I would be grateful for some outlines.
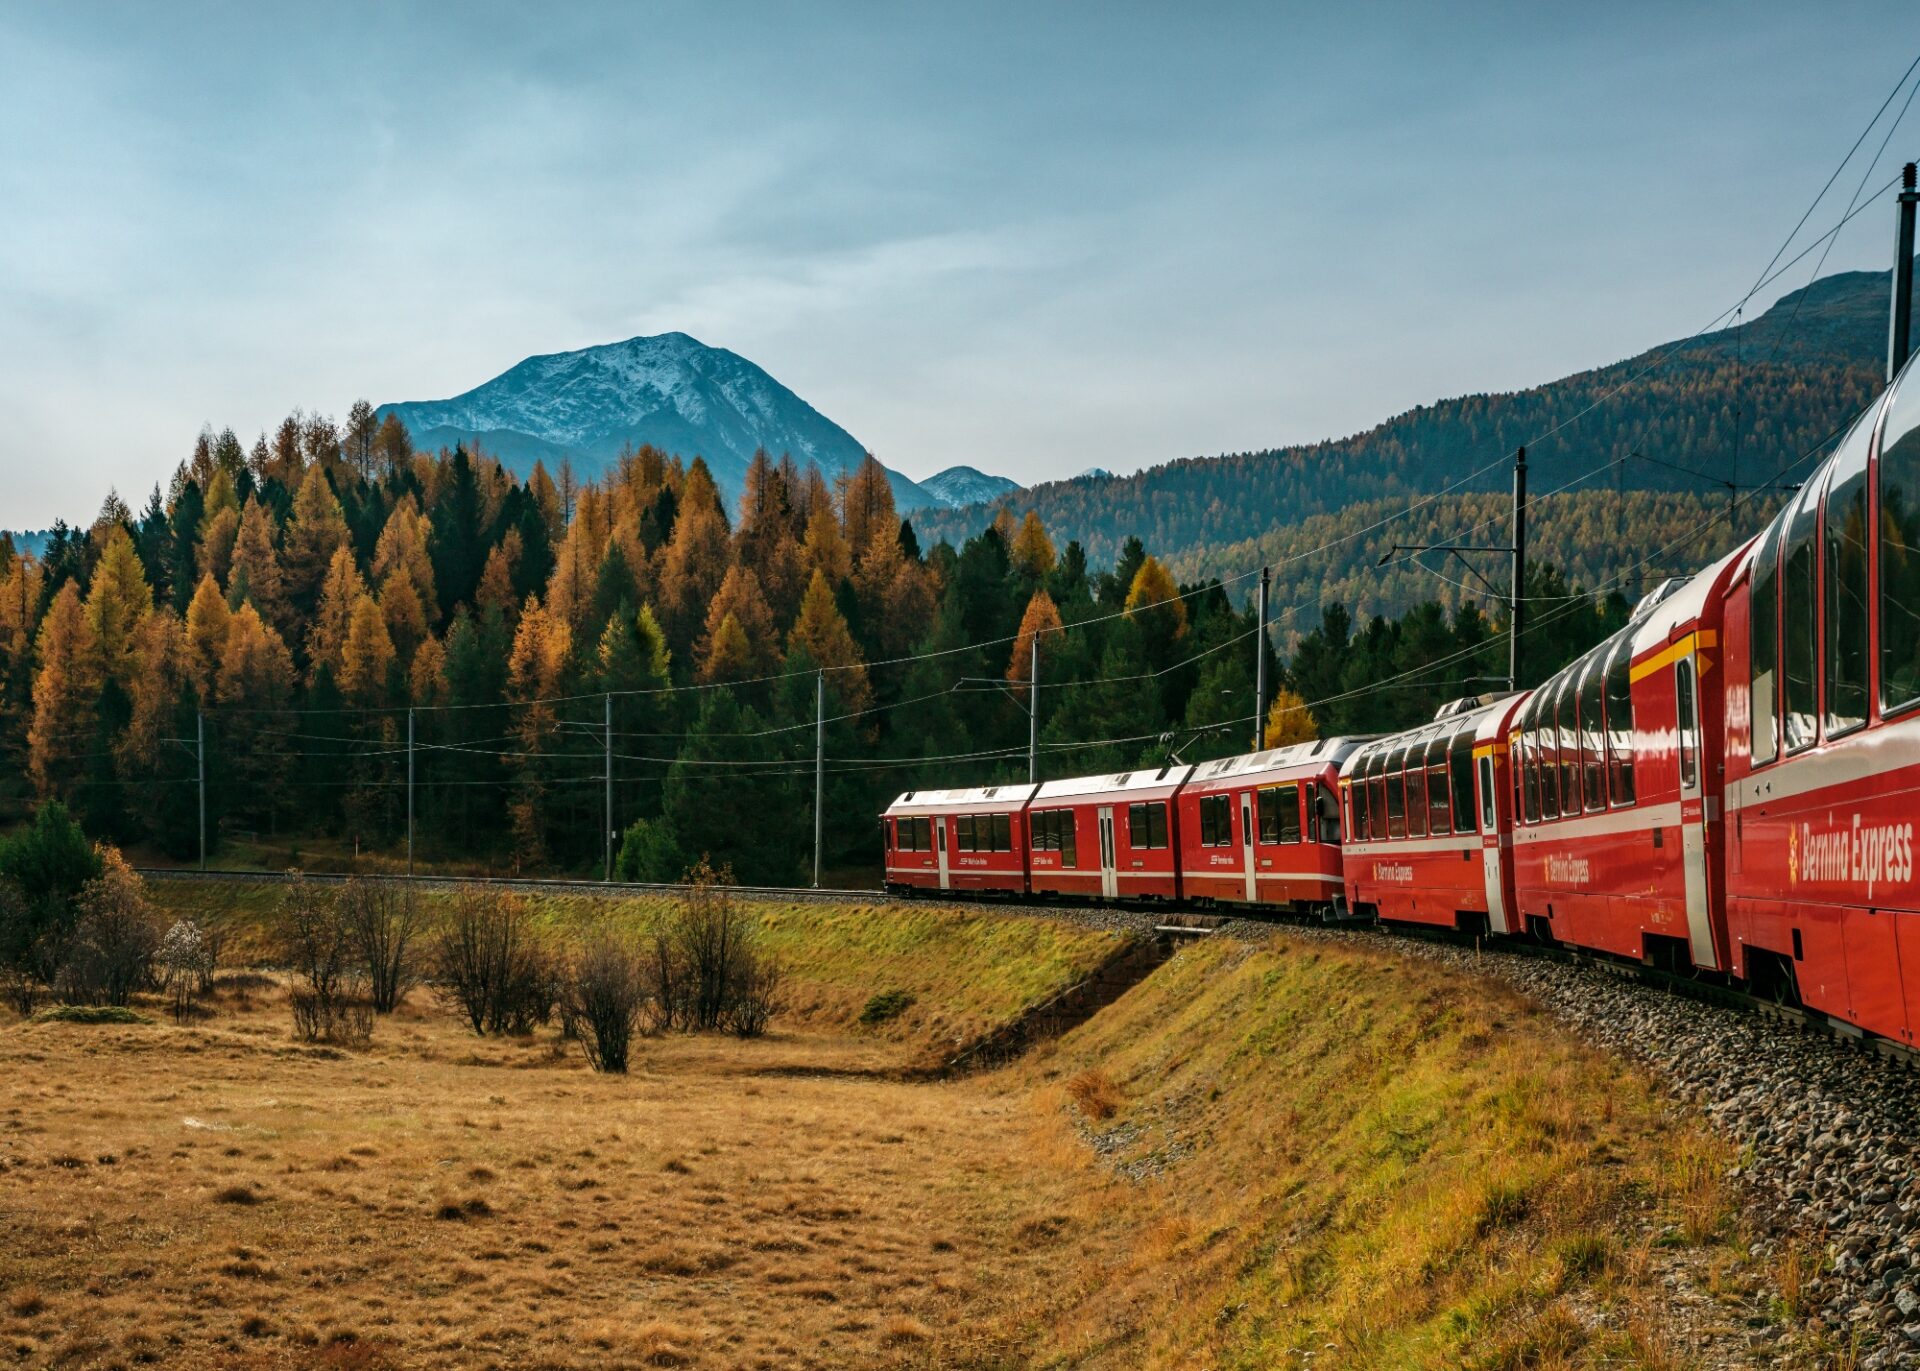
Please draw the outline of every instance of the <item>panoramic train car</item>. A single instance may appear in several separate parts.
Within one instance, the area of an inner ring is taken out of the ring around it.
[[[1037,788],[1030,784],[1009,784],[975,789],[909,791],[899,797],[883,815],[887,890],[908,894],[921,890],[960,890],[1025,895],[1027,888],[1026,806]]]
[[[1686,582],[1667,582],[1644,599],[1628,625],[1533,691],[1514,724],[1513,749],[1518,760],[1513,855],[1516,900],[1524,929],[1541,937],[1675,969],[1724,970],[1729,966],[1723,884],[1718,874],[1723,855],[1724,693],[1718,690],[1724,594],[1744,549],[1729,554]]]
[[[1866,411],[1841,444],[1747,552],[1727,594],[1724,699],[1728,717],[1726,882],[1734,970],[1753,986],[1909,1045],[1920,1031],[1920,886],[1916,886],[1913,842],[1920,783],[1920,367],[1908,363],[1894,387]]]
[[[1033,836],[1030,870],[1031,892],[1101,899],[1180,899],[1179,818],[1174,798],[1194,768],[1181,763],[1111,775],[1044,782],[1033,796],[1028,816]]]
[[[1506,732],[1525,695],[1512,694],[1489,700],[1477,697],[1444,706],[1431,724],[1364,743],[1347,758],[1340,773],[1341,803],[1348,837],[1344,850],[1345,895],[1351,910],[1390,922],[1416,923],[1474,932],[1509,932],[1512,890],[1508,863],[1502,859],[1511,816],[1506,797]]]
[[[1331,738],[1198,764],[1176,797],[1183,895],[1188,899],[1264,905],[1304,912],[1335,904],[1343,888],[1337,784],[1340,764],[1360,745],[1355,739]]]

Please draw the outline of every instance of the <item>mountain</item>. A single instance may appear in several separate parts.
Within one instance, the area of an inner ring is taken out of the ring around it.
[[[17,551],[31,554],[36,557],[43,556],[52,534],[51,530],[25,531],[0,530],[0,540],[11,540]]]
[[[1502,493],[1511,488],[1511,453],[1527,444],[1532,491],[1566,507],[1535,516],[1535,556],[1582,575],[1588,585],[1636,574],[1647,554],[1724,518],[1731,482],[1744,493],[1740,529],[1750,533],[1773,495],[1749,489],[1792,479],[1881,386],[1890,273],[1848,272],[1818,279],[1740,326],[1662,345],[1623,361],[1517,392],[1472,394],[1420,406],[1347,438],[1244,453],[1176,460],[1123,477],[1100,473],[1040,485],[966,509],[928,512],[914,521],[923,546],[978,534],[1000,505],[1036,510],[1058,542],[1079,539],[1094,566],[1112,565],[1127,537],[1138,536],[1186,580],[1275,566],[1277,595],[1338,598],[1367,611],[1398,612],[1423,598],[1454,602],[1476,593],[1460,563],[1374,567],[1399,542],[1487,541],[1504,527]],[[1674,571],[1706,545],[1683,542],[1664,559]],[[1541,531],[1544,516],[1559,530],[1553,543]],[[1418,501],[1417,520],[1394,520]]]
[[[970,466],[961,465],[951,467],[918,482],[920,488],[935,497],[931,505],[957,508],[985,502],[1021,490],[1018,483],[1009,478],[988,474]],[[911,511],[902,505],[902,513]]]
[[[474,441],[522,476],[540,459],[552,467],[564,456],[585,476],[608,467],[624,446],[650,444],[689,459],[702,456],[730,501],[740,495],[747,466],[757,448],[818,464],[828,478],[855,468],[866,456],[863,444],[752,362],[726,349],[710,347],[680,331],[566,352],[530,357],[476,388],[446,400],[388,403],[379,408],[405,422],[417,446],[432,448]],[[889,472],[897,504],[906,509],[943,503],[906,477]]]

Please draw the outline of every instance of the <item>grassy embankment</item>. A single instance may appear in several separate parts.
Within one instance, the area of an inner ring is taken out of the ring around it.
[[[631,1078],[592,1078],[557,1040],[478,1041],[420,994],[358,1054],[292,1045],[278,990],[229,993],[203,1025],[3,1024],[0,1037],[0,1205],[14,1213],[0,1261],[0,1343],[26,1366],[168,1361],[183,1365],[1166,1366],[1376,1366],[1673,1365],[1685,1329],[1737,1321],[1754,1309],[1719,1178],[1731,1159],[1628,1069],[1577,1046],[1511,993],[1348,943],[1211,944],[1186,951],[1093,1021],[1009,1069],[948,1083],[909,1083],[891,1072],[942,1039],[1001,1021],[1108,955],[1112,936],[1048,921],[971,910],[765,906],[761,921],[792,967],[799,1012],[766,1041],[648,1039]],[[264,888],[163,884],[172,907],[231,923],[242,951],[267,904]],[[541,903],[556,930],[605,916],[645,923],[651,906],[570,898]],[[917,1000],[878,1033],[855,1022],[868,997],[897,988]],[[1667,1276],[1708,1273],[1684,1319]]]

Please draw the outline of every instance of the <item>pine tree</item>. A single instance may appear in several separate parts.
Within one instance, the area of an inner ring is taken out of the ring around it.
[[[272,826],[285,802],[290,758],[284,739],[294,683],[293,659],[283,640],[251,604],[243,604],[232,616],[226,648],[216,680],[215,695],[222,711],[207,745],[227,783],[217,787],[222,807],[257,824]]]
[[[1062,622],[1057,606],[1045,589],[1039,589],[1033,593],[1022,619],[1013,647],[1006,674],[1008,681],[1023,685],[1029,680],[1036,634],[1038,639],[1042,679],[1046,680],[1046,665],[1059,645]]]
[[[221,507],[203,522],[194,567],[200,575],[212,575],[223,587],[229,583],[233,555],[240,526],[240,514],[234,507]]]
[[[124,690],[130,689],[137,666],[136,647],[139,628],[153,610],[152,595],[130,535],[117,523],[109,532],[85,602],[85,615],[94,655],[89,674],[93,680],[114,680]]]
[[[432,561],[427,548],[428,528],[410,496],[396,504],[381,531],[370,566],[370,577],[384,588],[396,573],[407,579],[428,626],[438,623],[439,613]]]
[[[742,680],[766,674],[777,664],[777,639],[772,616],[753,570],[737,564],[730,568],[708,608],[704,630],[697,651],[699,681]],[[722,626],[731,621],[732,630],[722,635]]]
[[[408,671],[408,697],[412,704],[423,707],[439,705],[444,702],[447,690],[444,672],[446,657],[445,650],[439,640],[430,635],[422,641],[414,652]]]
[[[830,672],[851,713],[863,712],[871,705],[871,690],[862,656],[833,597],[826,575],[817,567],[787,642],[788,656],[803,651],[817,666]]]
[[[307,467],[294,500],[291,518],[287,526],[281,558],[289,600],[296,615],[309,614],[317,603],[337,551],[350,546],[348,523],[323,465]]]
[[[203,702],[211,701],[214,695],[214,683],[226,651],[232,613],[210,574],[202,577],[190,604],[185,625],[186,674]]]
[[[1029,509],[1009,545],[1010,560],[1017,571],[1033,582],[1042,582],[1053,569],[1056,561],[1055,549],[1037,513]]]
[[[659,583],[663,626],[668,630],[669,641],[678,647],[691,644],[704,622],[706,609],[722,583],[731,560],[731,547],[726,525],[717,508],[702,502],[683,506],[675,523],[673,535],[665,550]]]
[[[1277,688],[1266,718],[1263,747],[1272,749],[1317,739],[1320,735],[1311,710],[1307,702],[1299,693],[1284,685]]]
[[[286,579],[273,543],[273,525],[270,511],[257,499],[247,502],[233,550],[229,586],[230,593],[236,585],[244,585],[243,597],[258,609],[263,619],[285,637],[292,627],[292,611],[286,588]]]
[[[334,552],[308,632],[306,643],[310,677],[324,663],[337,683],[342,679],[344,650],[350,631],[354,607],[367,591],[349,547],[343,544]]]
[[[396,660],[404,671],[410,668],[415,652],[430,636],[427,617],[413,583],[405,574],[397,572],[388,576],[380,591],[379,605]]]
[[[821,502],[810,513],[806,531],[805,552],[809,571],[823,574],[831,587],[836,587],[847,579],[851,571],[851,555],[838,518],[829,499]]]
[[[864,556],[873,544],[876,531],[884,529],[888,538],[897,544],[898,519],[890,483],[884,467],[868,452],[854,471],[846,477],[841,502],[844,513],[844,543],[856,559]]]
[[[39,628],[36,649],[38,668],[32,688],[33,717],[28,736],[30,771],[41,796],[70,799],[77,794],[84,772],[84,761],[92,744],[101,680],[96,668],[99,656],[77,586],[69,581],[55,596]]]
[[[388,681],[388,672],[394,661],[395,649],[380,607],[371,596],[362,592],[352,604],[348,634],[341,653],[339,683],[348,700],[363,707],[381,704]]]

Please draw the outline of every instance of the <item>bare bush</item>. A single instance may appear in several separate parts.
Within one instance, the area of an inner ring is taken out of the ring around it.
[[[192,1016],[195,998],[210,981],[212,960],[205,938],[195,921],[183,919],[175,922],[162,938],[157,957],[163,987],[168,993],[174,1019],[183,1021]]]
[[[362,976],[344,899],[292,873],[276,913],[276,935],[297,982],[289,995],[294,1035],[304,1041],[362,1045],[371,1038],[372,1011],[361,993]]]
[[[519,896],[482,887],[463,887],[456,893],[435,947],[442,996],[463,1014],[473,1031],[480,1034],[524,1034],[551,1019],[558,996],[556,964],[534,927],[529,905]]]
[[[364,1047],[371,1040],[374,1008],[366,1000],[345,998],[324,999],[310,988],[297,987],[288,994],[295,1036],[303,1041]]]
[[[632,940],[609,929],[602,929],[574,956],[561,1001],[562,1020],[572,1026],[594,1071],[624,1074],[628,1069],[631,1041],[648,998],[646,962]]]
[[[144,883],[114,850],[104,850],[102,875],[84,884],[76,903],[78,916],[58,974],[57,990],[66,1003],[126,1006],[136,990],[153,982],[154,961],[162,938],[158,916],[146,896]]]
[[[689,890],[656,932],[647,961],[654,1026],[695,1031],[730,1030],[745,1036],[758,1036],[778,1011],[782,968],[768,956],[761,942],[759,926],[731,892],[732,875],[703,861],[688,873]]]
[[[412,889],[387,882],[349,881],[341,896],[342,915],[360,971],[364,974],[372,1007],[379,1013],[392,1013],[419,980],[419,941],[425,929],[425,917]]]

